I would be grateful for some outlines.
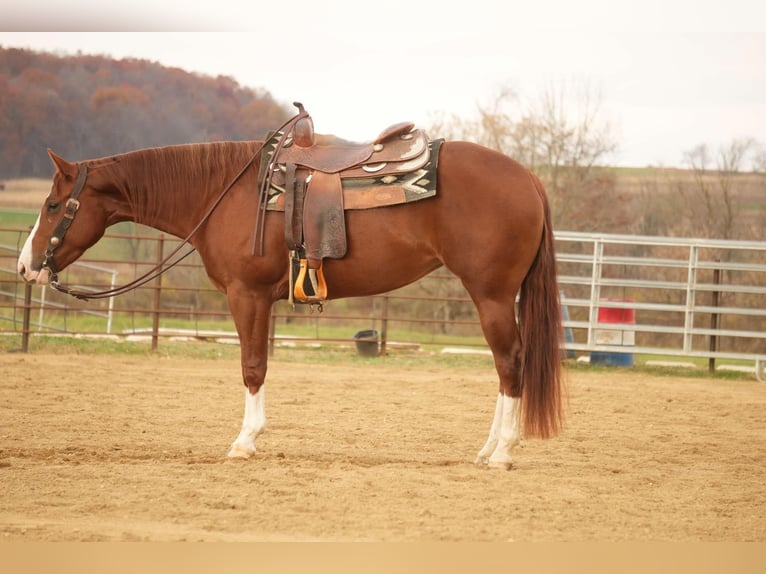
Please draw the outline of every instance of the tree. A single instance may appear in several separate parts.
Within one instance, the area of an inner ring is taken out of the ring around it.
[[[117,86],[109,86],[96,89],[91,97],[92,120],[97,129],[94,140],[100,137],[101,143],[97,155],[105,155],[125,152],[141,147],[146,140],[146,134],[151,133],[152,127],[151,113],[149,99],[141,89],[127,84]]]
[[[606,166],[617,145],[611,126],[602,116],[601,107],[602,95],[586,82],[574,82],[569,85],[550,84],[535,100],[523,101],[507,86],[501,87],[488,104],[478,106],[478,120],[471,121],[455,117],[439,116],[429,131],[445,137],[456,136],[474,141],[513,157],[537,173],[541,178],[550,196],[554,221],[558,227],[575,230],[594,229],[605,231],[624,228],[627,213],[620,209],[614,175]]]
[[[100,56],[79,55],[61,57],[57,55],[0,47],[0,177],[47,177],[51,175],[51,165],[45,149],[50,147],[63,156],[77,160],[124,152],[139,148],[218,140],[259,139],[267,129],[274,129],[291,114],[265,91],[243,87],[231,78],[202,76],[144,60],[130,59],[115,60]]]
[[[735,139],[719,148],[715,161],[707,144],[700,144],[684,153],[684,164],[689,167],[692,177],[690,182],[687,177],[677,182],[677,189],[684,201],[684,211],[688,229],[694,230],[694,234],[712,238],[729,239],[741,237],[744,230],[738,224],[742,212],[740,202],[742,183],[740,173],[749,153],[754,148],[755,140],[747,139]]]
[[[754,144],[755,149],[753,155],[752,164],[752,168],[754,172],[759,173],[766,174],[766,146],[758,143]]]

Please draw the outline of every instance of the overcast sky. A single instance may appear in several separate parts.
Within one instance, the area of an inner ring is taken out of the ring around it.
[[[0,31],[0,45],[72,54],[79,52],[147,59],[201,74],[231,76],[244,86],[267,89],[279,102],[302,101],[314,118],[316,131],[362,140],[370,139],[388,124],[408,119],[424,126],[438,112],[470,118],[502,88],[510,88],[522,98],[532,100],[547,86],[586,83],[602,93],[601,119],[611,122],[620,149],[611,162],[620,165],[680,165],[685,151],[705,142],[714,149],[737,138],[751,137],[766,145],[766,2],[751,0],[525,0],[469,0],[462,2],[407,0],[297,0],[263,1],[217,0],[200,4],[177,0],[133,0],[123,8],[93,1],[3,0],[0,15]]]

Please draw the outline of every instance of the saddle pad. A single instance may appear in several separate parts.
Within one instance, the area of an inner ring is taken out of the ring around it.
[[[437,192],[437,172],[439,151],[444,139],[435,139],[428,142],[430,156],[428,161],[422,167],[409,172],[376,176],[372,174],[365,177],[342,177],[342,184],[344,209],[368,209],[417,201],[435,196]],[[284,188],[272,180],[266,209],[274,211],[285,211]],[[266,158],[270,157],[279,140],[279,133],[268,140],[264,147],[258,181],[262,181],[265,170],[270,163]]]

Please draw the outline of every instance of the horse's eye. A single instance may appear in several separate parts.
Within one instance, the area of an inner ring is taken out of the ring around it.
[[[52,201],[48,203],[47,208],[47,212],[50,213],[54,213],[58,211],[60,207],[60,203]]]

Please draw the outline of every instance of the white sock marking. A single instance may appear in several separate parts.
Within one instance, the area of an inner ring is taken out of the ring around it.
[[[488,438],[485,444],[478,454],[476,461],[477,464],[486,464],[490,455],[494,452],[498,442],[498,435],[500,428],[503,410],[503,395],[499,392],[498,394],[495,411]]]
[[[251,456],[256,450],[255,440],[257,436],[263,432],[266,426],[265,403],[265,389],[262,385],[258,392],[254,395],[250,394],[249,390],[245,388],[245,409],[241,431],[229,450],[229,456]]]
[[[489,466],[504,468],[510,468],[512,460],[511,451],[520,442],[520,398],[516,398],[505,396],[503,398],[503,405],[499,435],[497,446],[488,461]]]
[[[485,444],[478,454],[476,460],[476,464],[487,464],[494,467],[509,468],[512,462],[511,451],[520,442],[520,398],[508,397],[499,392],[497,400],[494,416],[488,438]]]

